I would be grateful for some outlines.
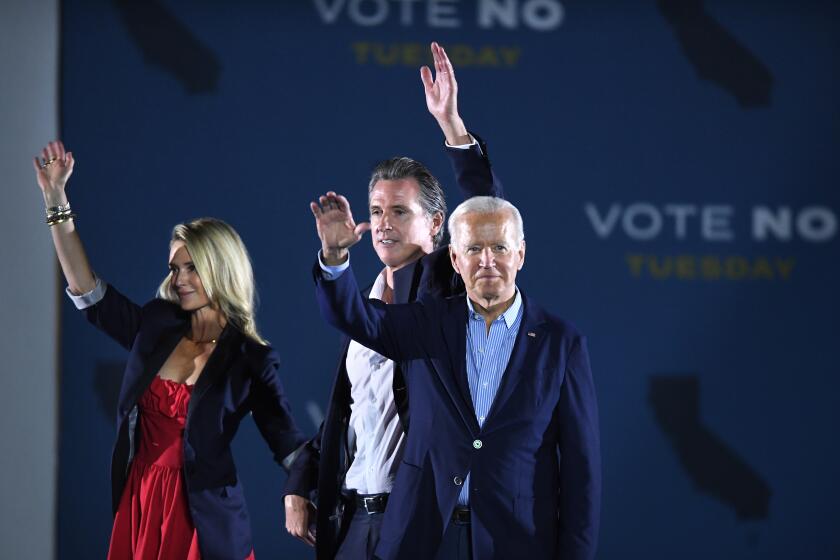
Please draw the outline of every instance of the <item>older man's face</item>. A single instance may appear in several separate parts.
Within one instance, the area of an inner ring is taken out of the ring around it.
[[[509,211],[505,210],[490,214],[468,213],[455,223],[456,230],[453,236],[457,244],[450,245],[450,255],[454,269],[460,274],[465,284],[467,293],[470,299],[485,307],[506,301],[514,296],[516,274],[524,266],[525,248],[525,241],[519,242],[516,238],[513,219]]]

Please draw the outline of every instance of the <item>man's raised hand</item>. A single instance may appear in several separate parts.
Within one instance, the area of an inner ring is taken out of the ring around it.
[[[331,191],[319,197],[318,202],[310,202],[310,208],[316,220],[316,226],[322,245],[322,256],[324,264],[332,266],[340,264],[346,260],[349,248],[360,240],[365,232],[371,227],[369,222],[355,223],[352,214],[349,203],[345,197]]]
[[[421,78],[424,88],[427,108],[437,121],[450,145],[468,144],[472,141],[459,114],[457,102],[458,86],[455,78],[454,69],[444,49],[434,41],[431,46],[435,69],[434,78],[428,66],[422,66],[421,71]]]

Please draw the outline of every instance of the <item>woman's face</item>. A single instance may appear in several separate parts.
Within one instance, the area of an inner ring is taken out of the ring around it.
[[[169,265],[172,276],[172,286],[178,296],[181,308],[186,311],[195,311],[211,304],[203,287],[201,280],[196,270],[191,257],[183,241],[176,241],[171,244],[169,260]]]

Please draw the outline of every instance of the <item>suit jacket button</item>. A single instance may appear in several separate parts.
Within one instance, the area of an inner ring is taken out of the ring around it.
[[[479,439],[475,439],[472,444],[475,449],[481,449],[483,445],[482,441]]]
[[[453,479],[454,484],[457,486],[461,486],[463,483],[463,479],[460,477],[459,476],[455,476]]]

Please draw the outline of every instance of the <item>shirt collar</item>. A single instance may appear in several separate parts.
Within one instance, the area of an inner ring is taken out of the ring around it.
[[[515,287],[515,297],[513,302],[510,306],[500,317],[505,321],[507,328],[511,328],[515,322],[522,306],[522,299],[520,291]],[[467,295],[466,299],[470,317],[483,319],[483,317],[475,311],[472,302]],[[499,318],[496,319],[498,322]]]
[[[369,298],[374,299],[379,299],[381,300],[386,287],[386,272],[384,268],[377,277],[373,285],[370,290],[369,294]]]

